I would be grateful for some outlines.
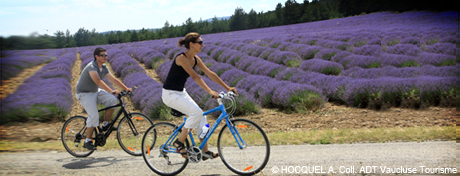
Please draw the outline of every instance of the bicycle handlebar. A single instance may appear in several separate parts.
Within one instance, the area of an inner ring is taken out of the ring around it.
[[[217,99],[219,105],[222,105],[222,100],[225,98],[231,99],[232,97],[236,97],[236,95],[233,91],[229,91],[228,93],[221,92],[218,94],[219,96]],[[212,96],[213,98],[215,97],[213,96]]]
[[[120,91],[120,95],[119,93],[117,97],[119,99],[124,96],[128,95],[131,96],[132,94],[132,92],[126,91],[122,91],[121,93]]]
[[[217,95],[219,95],[218,99],[221,99],[229,97],[236,97],[236,94],[232,91],[231,91],[227,93],[221,92]],[[213,95],[212,98],[215,98]]]

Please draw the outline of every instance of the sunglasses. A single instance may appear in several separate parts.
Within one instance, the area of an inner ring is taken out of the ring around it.
[[[202,39],[201,41],[196,41],[192,43],[197,43],[201,45],[203,44],[203,43]]]
[[[100,54],[99,56],[103,57],[107,57],[109,55],[105,54]]]

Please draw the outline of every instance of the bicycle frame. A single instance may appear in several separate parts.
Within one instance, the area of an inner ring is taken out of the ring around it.
[[[203,115],[207,115],[211,113],[221,111],[222,113],[210,129],[203,140],[203,141],[199,147],[200,150],[202,150],[204,146],[222,120],[225,119],[228,126],[230,130],[238,144],[240,149],[243,149],[246,145],[245,143],[236,129],[233,125],[228,117],[228,115],[223,104],[219,103],[220,105],[217,107],[208,111],[204,112]],[[173,141],[172,140],[181,132],[179,132],[183,127],[184,126],[186,121],[186,117],[184,117],[184,122],[174,131],[173,136],[172,134],[166,142],[166,144],[167,144],[171,145]],[[195,141],[191,132],[189,132],[190,139],[192,142],[192,146],[196,146]],[[174,150],[169,151],[172,152],[178,153]],[[164,145],[163,147],[163,148],[167,145]]]
[[[124,117],[128,117],[128,113],[125,108],[121,100],[121,96],[119,97],[117,97],[119,101],[119,103],[113,106],[103,108],[103,109],[98,110],[98,112],[104,111],[112,108],[121,107],[121,108],[117,113],[117,114],[110,124],[109,125],[107,132],[104,134],[105,138],[108,138],[112,132],[112,129],[114,125],[113,121],[115,123],[123,112]],[[128,119],[128,123],[131,129],[134,133],[136,136],[138,133],[137,128],[136,130],[134,126],[133,128],[133,123],[131,119],[130,118],[126,118]],[[98,125],[97,129],[101,132],[102,132],[102,130]],[[98,134],[97,130],[95,130],[95,134],[97,135]]]

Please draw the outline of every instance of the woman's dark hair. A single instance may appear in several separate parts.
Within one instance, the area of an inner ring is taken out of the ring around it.
[[[96,57],[94,56],[99,55],[100,55],[101,52],[105,52],[106,50],[106,49],[99,47],[94,50],[94,54],[93,55],[95,61],[96,59]]]
[[[186,47],[184,48],[190,49],[190,42],[196,42],[197,40],[200,36],[201,35],[195,32],[191,32],[187,34],[184,39],[179,39],[178,46],[180,47],[184,45]]]

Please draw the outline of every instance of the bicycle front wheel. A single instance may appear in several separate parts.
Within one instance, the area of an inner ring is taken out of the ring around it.
[[[117,135],[118,142],[122,149],[129,154],[135,156],[141,156],[142,154],[141,144],[143,135],[144,135],[147,129],[153,125],[153,123],[151,119],[145,115],[141,113],[133,112],[135,113],[130,113],[128,117],[123,117],[118,126]]]
[[[76,157],[86,157],[90,155],[95,151],[93,150],[89,150],[83,147],[86,137],[87,133],[86,132],[87,127],[86,126],[86,119],[88,118],[81,116],[74,116],[70,118],[64,123],[64,124],[61,131],[61,139],[64,146],[67,151],[72,155]],[[94,137],[94,132],[93,135]]]
[[[176,151],[176,147],[172,143],[178,138],[180,131],[178,133],[174,134],[176,127],[174,124],[166,122],[159,122],[154,125],[147,130],[143,138],[142,143],[142,151],[144,160],[150,169],[156,173],[160,175],[174,175],[178,174],[185,169],[188,163],[188,158],[184,158]],[[188,148],[190,143],[186,140],[184,145]]]
[[[232,172],[241,175],[251,175],[259,173],[266,165],[269,159],[270,153],[270,147],[268,138],[260,126],[250,120],[244,119],[231,120],[233,126],[225,125],[219,134],[218,139],[218,151],[223,162]],[[235,133],[233,136],[232,131]]]

